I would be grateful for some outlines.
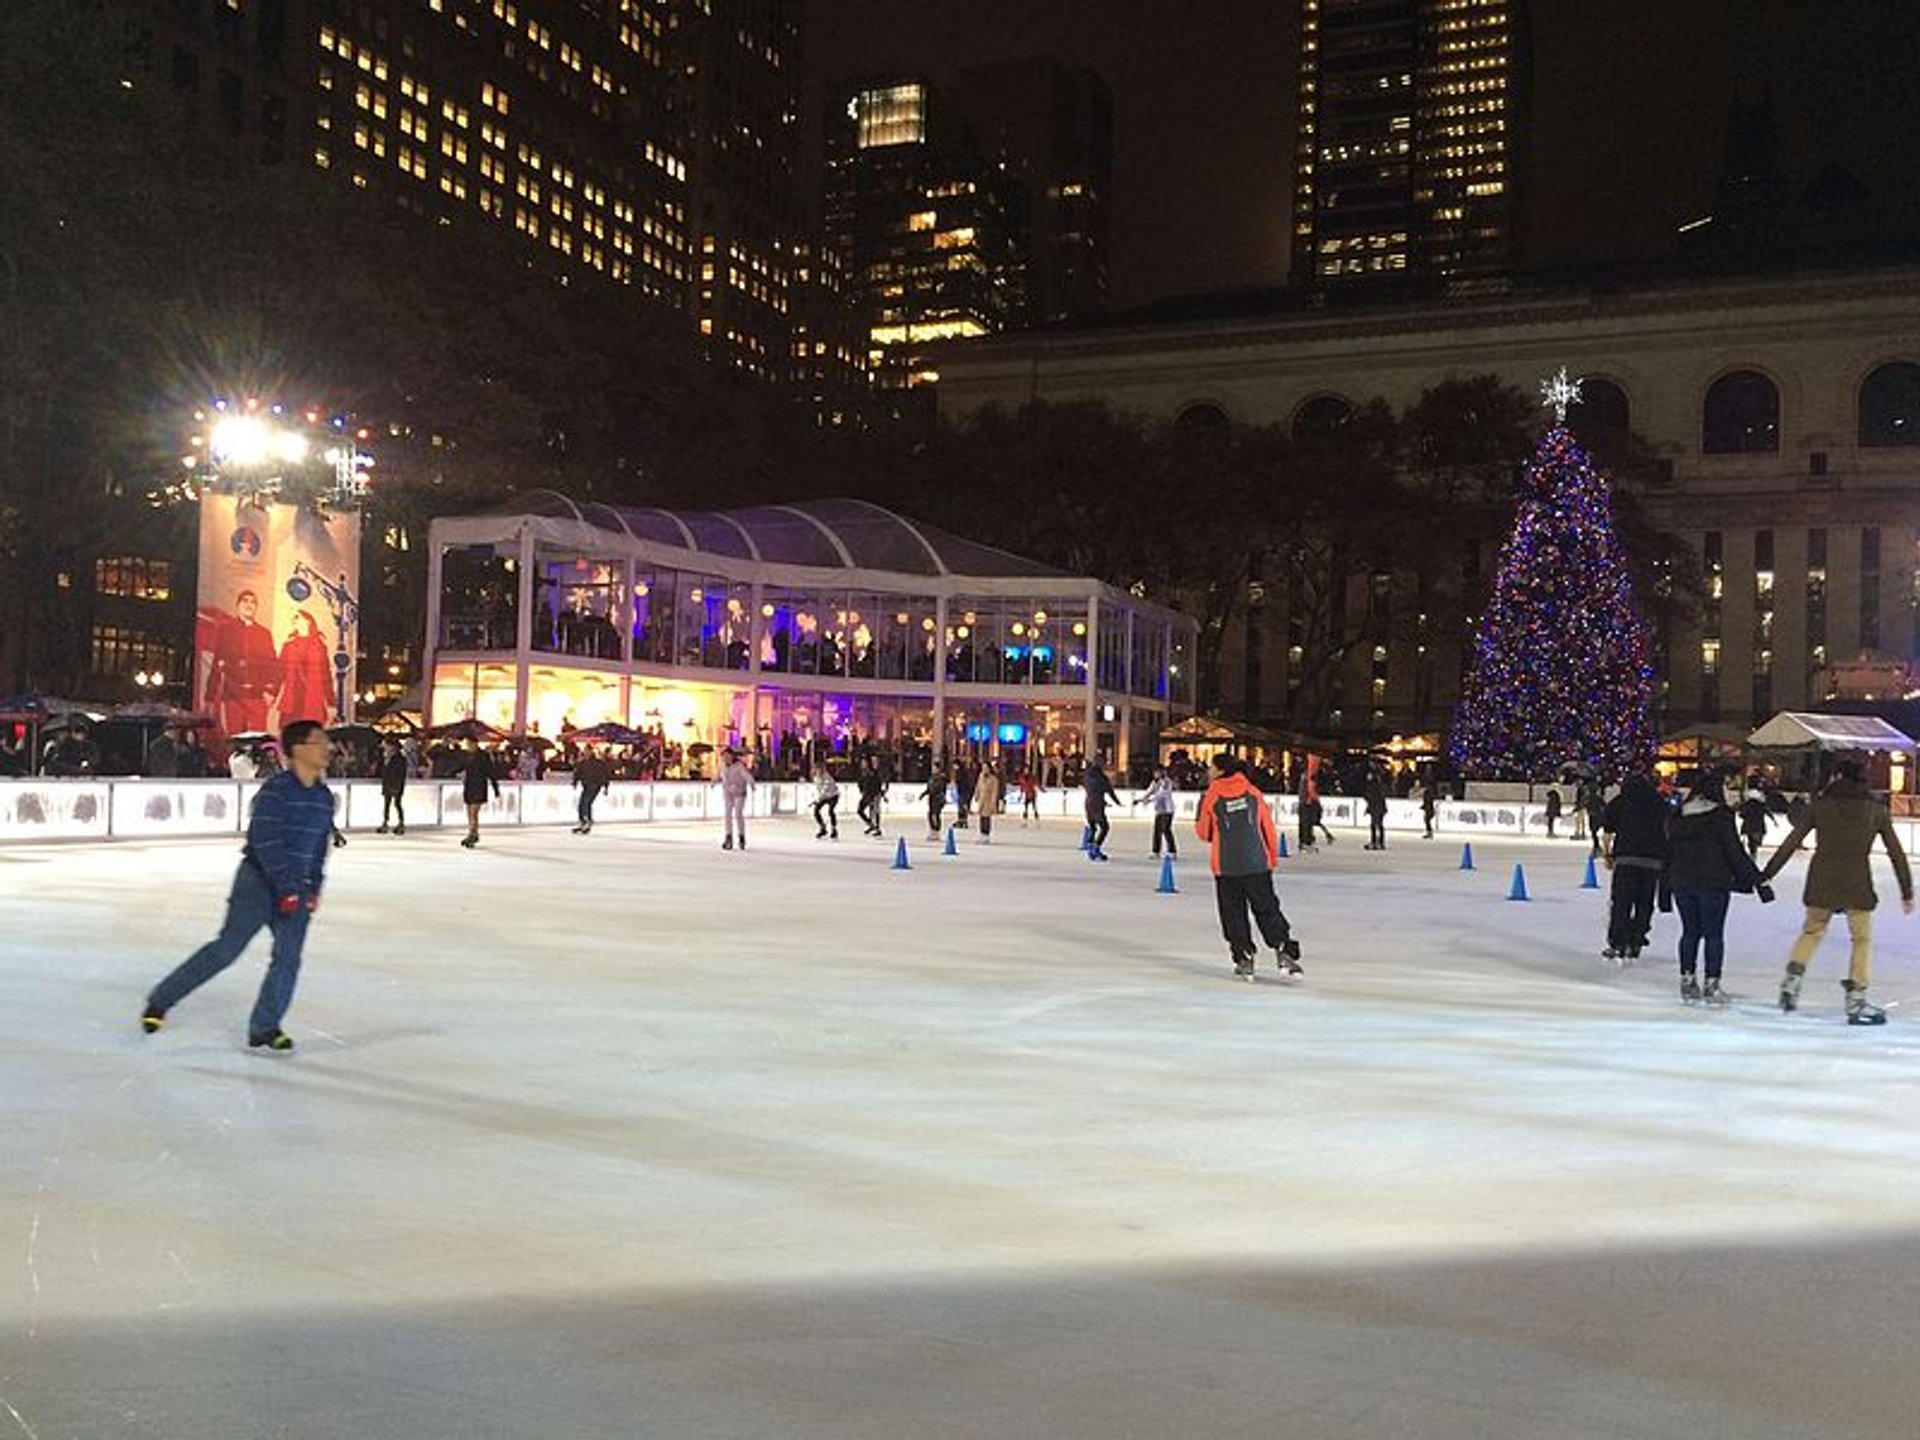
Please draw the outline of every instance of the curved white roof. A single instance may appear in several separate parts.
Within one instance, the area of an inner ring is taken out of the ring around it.
[[[1064,571],[956,536],[859,499],[833,499],[723,511],[678,511],[577,501],[552,490],[534,490],[501,505],[496,513],[572,519],[600,530],[709,555],[772,564],[941,576],[1068,578]]]

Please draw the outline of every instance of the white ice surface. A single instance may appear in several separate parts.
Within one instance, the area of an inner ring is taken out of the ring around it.
[[[1143,822],[1119,826],[1111,865],[1088,864],[1059,820],[945,857],[919,839],[910,874],[888,868],[894,839],[815,842],[809,823],[757,823],[750,852],[724,855],[710,827],[498,831],[471,854],[450,833],[360,838],[337,856],[291,1017],[297,1056],[250,1055],[242,1038],[265,941],[148,1039],[134,1025],[146,988],[215,927],[236,851],[228,841],[0,850],[0,1438],[378,1437],[945,1440],[973,1437],[1284,1437],[1288,1440],[1767,1440],[1920,1435],[1920,923],[1883,904],[1876,989],[1893,1022],[1877,1032],[1839,1022],[1844,937],[1831,936],[1792,1018],[1770,1003],[1797,910],[1798,862],[1770,910],[1737,898],[1730,927],[1731,1011],[1684,1010],[1675,999],[1670,915],[1637,970],[1602,963],[1603,895],[1578,888],[1585,845],[1475,843],[1479,871],[1459,873],[1457,841],[1403,839],[1282,862],[1280,892],[1306,949],[1307,985],[1230,981],[1199,846],[1188,845],[1177,896],[1158,895]],[[1536,898],[1503,899],[1517,858]]]

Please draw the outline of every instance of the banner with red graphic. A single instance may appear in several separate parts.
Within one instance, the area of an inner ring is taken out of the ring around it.
[[[359,553],[361,518],[356,512],[323,516],[310,509],[241,496],[209,494],[202,498],[194,678],[194,706],[212,717],[219,736],[275,734],[292,719],[315,719],[332,726],[352,719],[359,623]]]

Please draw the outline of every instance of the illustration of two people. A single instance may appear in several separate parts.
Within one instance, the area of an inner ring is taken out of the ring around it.
[[[294,719],[336,720],[330,653],[315,617],[306,609],[297,610],[286,644],[276,649],[270,630],[258,620],[259,600],[253,589],[242,589],[235,597],[233,612],[201,611],[199,649],[210,656],[203,702],[224,734],[261,732]]]

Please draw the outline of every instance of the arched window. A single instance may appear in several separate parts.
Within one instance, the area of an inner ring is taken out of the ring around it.
[[[1758,371],[1740,370],[1723,375],[1709,387],[1703,408],[1703,453],[1710,454],[1776,452],[1779,447],[1779,394],[1773,382]]]
[[[1339,396],[1328,394],[1310,398],[1295,409],[1289,430],[1294,439],[1323,438],[1333,435],[1353,417],[1354,409],[1350,402]]]
[[[1858,403],[1858,442],[1863,447],[1892,447],[1920,445],[1920,366],[1906,361],[1881,365],[1870,373],[1860,387]]]
[[[1174,421],[1174,429],[1184,435],[1199,435],[1216,434],[1226,431],[1230,426],[1229,418],[1221,407],[1209,402],[1196,402],[1186,406],[1177,415]]]
[[[1580,382],[1581,399],[1568,407],[1566,423],[1586,449],[1605,463],[1617,460],[1625,454],[1631,432],[1630,403],[1625,390],[1611,381],[1595,377],[1583,377]]]

